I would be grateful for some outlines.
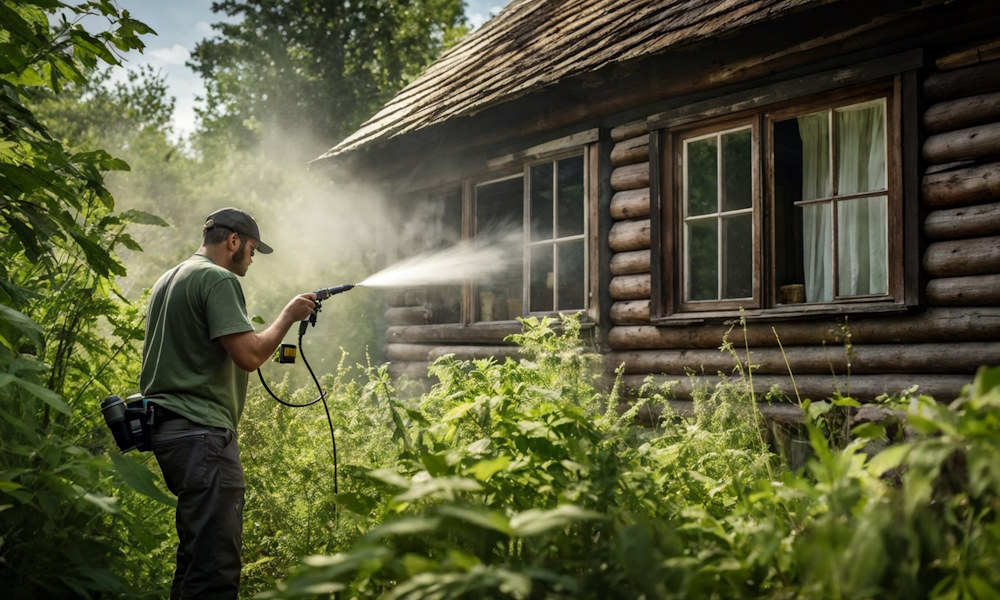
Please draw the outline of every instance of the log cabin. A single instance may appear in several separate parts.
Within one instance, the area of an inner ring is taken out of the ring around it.
[[[867,401],[912,387],[943,401],[956,397],[981,365],[1000,365],[1000,2],[989,0],[513,0],[489,21],[453,46],[356,131],[312,162],[332,175],[378,184],[392,217],[385,238],[389,261],[512,228],[519,239],[503,272],[487,281],[394,290],[386,294],[384,355],[394,376],[426,377],[428,364],[445,353],[462,358],[516,355],[504,337],[521,329],[516,317],[580,313],[587,342],[601,353],[607,374],[621,370],[625,389],[637,389],[648,376],[662,382],[677,380],[676,400],[683,405],[699,378],[733,372],[737,360],[752,364],[756,392],[778,389],[790,398],[826,398],[837,392]],[[727,336],[740,358],[719,350]]]

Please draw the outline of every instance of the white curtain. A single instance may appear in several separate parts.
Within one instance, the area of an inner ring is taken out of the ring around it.
[[[845,296],[887,293],[887,195],[839,202],[837,205],[838,253],[838,295]],[[886,188],[886,160],[884,102],[880,100],[848,107],[834,112],[838,163],[838,195],[847,195]],[[828,301],[833,299],[832,255],[833,249],[832,202],[803,207],[803,244],[806,298],[807,302]],[[822,112],[798,118],[803,154],[803,200],[831,196],[829,138],[830,112]]]
[[[838,206],[838,291],[840,295],[886,294],[888,290],[887,265],[887,196],[880,196],[842,202]],[[838,193],[844,195],[886,189],[886,158],[884,105],[882,100],[850,107],[836,112],[838,135]]]
[[[803,249],[806,301],[811,302],[832,300],[832,211],[829,204],[814,204],[803,207]],[[831,196],[830,179],[829,111],[799,117],[797,121],[802,145],[802,161],[803,179],[802,200],[808,200]]]

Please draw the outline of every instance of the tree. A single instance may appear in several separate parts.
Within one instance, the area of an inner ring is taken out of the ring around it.
[[[467,32],[463,0],[362,0],[355,2],[317,0],[225,0],[213,3],[213,11],[242,20],[214,25],[221,36],[198,43],[189,64],[205,79],[207,90],[206,107],[200,115],[205,134],[235,132],[235,141],[245,144],[253,141],[263,128],[271,127],[303,141],[309,159],[348,134],[415,76],[443,50]]]
[[[73,150],[53,135],[33,109],[45,94],[61,94],[67,84],[83,84],[85,71],[102,62],[119,65],[118,53],[144,47],[139,36],[153,31],[108,0],[90,0],[72,6],[56,0],[1,0],[0,5],[0,232],[0,451],[0,595],[6,597],[54,597],[98,595],[125,590],[112,569],[122,560],[116,531],[108,522],[119,511],[116,499],[104,492],[116,475],[103,451],[95,405],[88,394],[106,393],[110,373],[123,362],[120,350],[136,341],[136,312],[123,308],[115,294],[114,278],[126,271],[114,252],[120,247],[138,247],[125,230],[131,222],[158,223],[156,218],[138,212],[115,214],[113,198],[105,184],[104,173],[129,167],[103,150]],[[107,29],[93,34],[81,24],[86,17],[92,23],[102,19]]]

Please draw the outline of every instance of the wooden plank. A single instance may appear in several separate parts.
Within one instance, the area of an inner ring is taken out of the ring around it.
[[[963,386],[970,383],[973,377],[968,374],[910,374],[900,375],[856,374],[849,378],[823,374],[808,375],[796,374],[793,381],[788,375],[762,375],[754,374],[753,387],[758,400],[758,409],[764,416],[787,422],[795,421],[800,414],[800,410],[795,402],[797,398],[817,400],[832,398],[835,391],[863,402],[870,402],[882,395],[899,394],[913,385],[917,385],[917,393],[929,395],[941,402],[949,402],[960,395]],[[693,412],[690,402],[695,387],[715,386],[718,382],[718,378],[702,376],[693,381],[685,376],[662,376],[652,376],[652,382],[659,385],[670,384],[673,397],[670,404],[676,410]],[[626,397],[635,398],[647,379],[646,375],[627,375],[622,378],[622,391]],[[775,385],[787,399],[788,403],[767,403],[763,401],[764,395]]]
[[[974,65],[1000,59],[1000,39],[991,39],[979,41],[939,56],[935,61],[935,66],[941,70],[950,70]]]
[[[755,374],[785,374],[790,370],[795,374],[855,373],[860,374],[908,373],[939,374],[974,373],[980,366],[1000,364],[1000,342],[940,342],[929,344],[852,344],[850,357],[844,348],[817,346],[800,346],[780,348],[750,347],[749,361],[755,366]],[[739,362],[746,373],[748,360],[744,350],[737,348],[736,355],[716,349],[689,349],[613,351],[605,356],[605,368],[610,372],[623,365],[625,374],[661,374],[684,375],[691,371],[698,373],[732,373]]]
[[[931,102],[936,102],[993,92],[1000,89],[1000,61],[989,62],[933,74],[926,78],[923,85],[923,92],[926,99]]]
[[[432,361],[446,355],[453,355],[456,360],[470,360],[493,357],[498,359],[501,363],[506,357],[517,358],[520,354],[520,348],[516,346],[478,346],[457,345],[453,346],[443,346],[434,348],[430,353],[429,357]]]
[[[942,209],[1000,201],[1000,161],[985,164],[960,168],[948,171],[924,175],[921,186],[921,198],[930,209]]]
[[[928,282],[926,292],[928,302],[935,306],[1000,306],[1000,275],[996,274],[986,275],[932,279]]]
[[[650,219],[639,219],[631,221],[620,221],[613,224],[609,233],[609,248],[615,252],[624,252],[636,250],[649,249],[651,244]]]
[[[936,242],[929,244],[924,254],[923,267],[930,277],[954,277],[1000,273],[1000,235],[977,238]]]
[[[930,106],[925,112],[923,118],[923,125],[929,133],[938,133],[966,128],[971,126],[1000,121],[1000,91],[941,102]]]
[[[753,109],[757,109],[777,103],[806,97],[880,79],[905,71],[920,68],[923,64],[923,55],[921,50],[913,50],[825,72],[798,77],[791,80],[712,98],[708,100],[693,103],[650,116],[647,121],[650,129],[675,128],[692,122]]]
[[[932,240],[946,240],[1000,235],[1000,201],[996,203],[932,211],[927,216],[924,222],[923,229],[927,237]]]
[[[933,308],[913,314],[890,316],[845,318],[841,316],[774,322],[747,322],[745,328],[723,322],[699,324],[660,326],[614,326],[608,334],[608,344],[614,350],[645,349],[718,349],[726,339],[738,346],[766,347],[815,345],[841,346],[849,333],[852,343],[869,344],[889,343],[896,344],[930,343],[950,340],[991,341],[1000,339],[1000,301],[990,307],[976,308]],[[976,289],[993,289],[995,296],[1000,295],[1000,275],[993,280],[975,278]]]
[[[975,159],[1000,155],[1000,123],[989,123],[959,130],[942,133],[928,137],[924,143],[921,153],[926,161],[938,164],[969,159]]]

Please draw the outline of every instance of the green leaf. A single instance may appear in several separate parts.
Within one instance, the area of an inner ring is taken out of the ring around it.
[[[141,494],[151,499],[171,507],[176,507],[177,503],[176,498],[163,492],[157,485],[155,476],[141,463],[127,456],[112,452],[111,457],[117,471],[124,482]]]
[[[869,460],[867,464],[867,470],[872,474],[879,477],[891,470],[898,468],[905,458],[911,449],[911,445],[907,444],[901,444],[888,447]]]
[[[12,384],[17,386],[28,392],[33,396],[41,400],[55,410],[68,416],[73,414],[70,408],[61,396],[50,390],[40,385],[23,379],[8,373],[0,373],[0,387]]]
[[[471,509],[455,506],[446,505],[439,508],[437,512],[441,515],[474,525],[481,528],[496,531],[509,536],[514,533],[507,518],[497,512]]]
[[[163,227],[170,226],[164,219],[150,213],[134,209],[123,211],[120,215],[121,218],[130,222],[143,225],[150,225]]]
[[[497,458],[482,460],[476,463],[468,469],[468,472],[478,480],[484,482],[488,480],[495,474],[504,470],[510,465],[511,461],[510,457],[502,456]]]
[[[0,319],[9,324],[32,343],[36,349],[40,349],[44,347],[43,332],[41,328],[29,318],[25,315],[8,306],[0,304]],[[12,350],[16,350],[12,344],[13,340],[8,340],[5,336],[4,341],[6,346]]]
[[[510,524],[516,536],[528,537],[545,533],[553,529],[561,528],[576,522],[604,519],[602,514],[570,504],[565,504],[551,510],[541,510],[531,509],[515,515],[510,519]]]

